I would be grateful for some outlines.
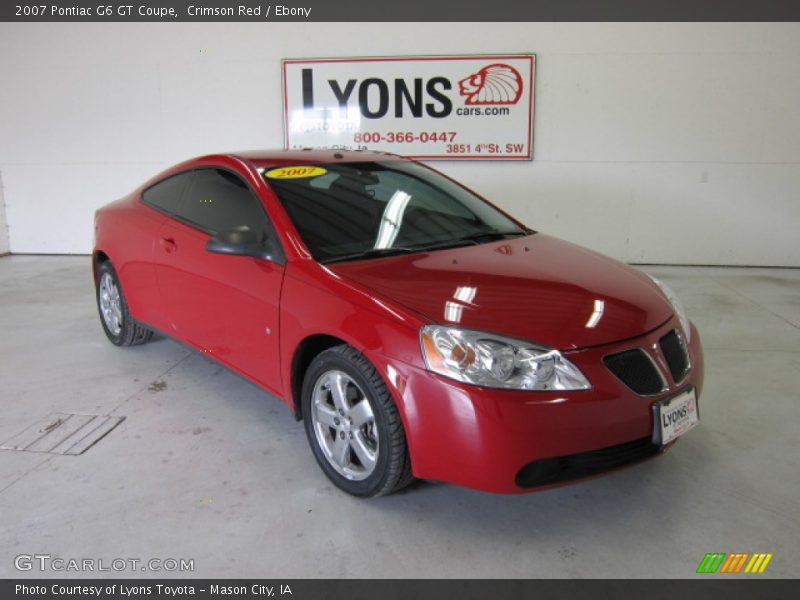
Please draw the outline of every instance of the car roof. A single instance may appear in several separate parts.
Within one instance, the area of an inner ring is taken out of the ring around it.
[[[257,167],[292,165],[308,163],[317,164],[340,162],[364,162],[394,160],[406,160],[399,156],[390,153],[375,151],[359,151],[332,149],[310,149],[284,150],[277,149],[269,150],[253,150],[230,153],[230,156],[250,161]]]

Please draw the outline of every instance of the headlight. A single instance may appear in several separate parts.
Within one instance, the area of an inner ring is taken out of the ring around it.
[[[477,331],[433,325],[421,328],[421,346],[426,365],[429,370],[461,382],[487,387],[529,390],[586,390],[592,387],[582,373],[556,350],[540,347],[517,340]]]
[[[691,340],[691,334],[690,324],[684,308],[680,300],[673,290],[656,278],[650,275],[648,275],[655,284],[659,287],[673,307],[680,323],[687,343]]]

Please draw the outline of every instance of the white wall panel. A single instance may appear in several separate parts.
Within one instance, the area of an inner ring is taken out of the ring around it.
[[[0,255],[6,254],[10,251],[6,213],[2,177],[2,173],[0,173]]]
[[[800,222],[800,24],[670,23],[377,24],[373,23],[122,24],[0,24],[0,164],[12,252],[90,252],[92,211],[174,162],[207,152],[282,145],[280,58],[377,55],[530,52],[537,54],[534,162],[526,163],[438,162],[434,165],[471,185],[537,229],[558,235],[621,259],[636,262],[800,266],[800,249],[794,229]]]

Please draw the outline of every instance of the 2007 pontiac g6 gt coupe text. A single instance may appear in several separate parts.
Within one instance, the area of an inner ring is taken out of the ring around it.
[[[266,151],[207,156],[189,161],[165,171],[129,195],[96,211],[93,265],[101,323],[109,340],[120,347],[146,342],[155,330],[194,347],[284,400],[305,427],[310,446],[323,472],[340,488],[359,497],[388,494],[421,477],[494,492],[519,492],[552,486],[627,465],[659,453],[697,423],[704,362],[699,337],[674,294],[663,284],[624,264],[529,229],[460,184],[419,163],[383,153],[320,151]]]

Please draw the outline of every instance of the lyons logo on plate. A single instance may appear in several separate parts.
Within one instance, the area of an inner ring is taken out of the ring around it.
[[[733,574],[737,574],[741,573],[748,574],[764,573],[773,556],[773,553],[751,553],[706,553],[703,559],[695,572],[702,574],[712,574],[716,573]]]
[[[284,179],[305,178],[316,177],[327,173],[326,169],[320,167],[308,166],[288,166],[270,170],[265,174],[267,178],[278,179]]]

